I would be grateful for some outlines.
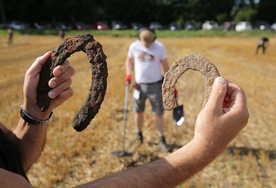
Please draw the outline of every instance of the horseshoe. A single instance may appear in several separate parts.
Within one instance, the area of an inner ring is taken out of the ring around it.
[[[76,114],[73,119],[73,126],[75,130],[79,132],[83,130],[87,127],[98,112],[103,101],[106,92],[108,72],[106,60],[106,56],[102,49],[102,45],[94,39],[92,35],[88,34],[81,34],[74,37],[68,38],[62,43],[56,49],[52,51],[52,55],[43,66],[40,75],[40,79],[37,91],[37,105],[41,111],[46,111],[50,104],[50,99],[48,96],[48,92],[52,89],[48,86],[48,82],[53,76],[53,69],[59,65],[60,65],[75,52],[82,51],[87,54],[88,59],[91,65],[92,73],[92,80],[88,96],[80,109]]]
[[[220,76],[218,69],[207,59],[201,55],[200,54],[192,53],[182,58],[177,60],[171,67],[168,72],[166,72],[162,86],[163,104],[165,109],[168,110],[172,110],[175,106],[175,100],[174,91],[175,85],[180,76],[190,69],[195,71],[199,71],[201,74],[205,76],[205,84],[206,88],[205,95],[205,99],[203,105],[204,106],[209,98],[213,83],[215,79],[215,78]]]

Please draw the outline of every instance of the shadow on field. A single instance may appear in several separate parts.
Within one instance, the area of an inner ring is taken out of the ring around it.
[[[261,158],[259,157],[264,155],[266,156],[271,160],[275,160],[276,158],[276,150],[267,150],[259,148],[258,149],[254,148],[240,147],[229,146],[231,147],[227,147],[227,151],[230,155],[234,155],[247,156],[252,154],[252,155],[256,157],[256,159],[257,159]]]

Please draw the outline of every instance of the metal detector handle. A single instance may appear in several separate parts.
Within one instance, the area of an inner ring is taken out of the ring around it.
[[[178,104],[177,97],[175,95],[175,100],[177,108],[179,105]]]

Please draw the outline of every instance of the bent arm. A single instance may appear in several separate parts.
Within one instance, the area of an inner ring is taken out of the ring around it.
[[[207,165],[214,159],[216,155],[214,155],[209,152],[207,152],[203,145],[198,144],[194,141],[192,141],[181,148],[177,151],[164,158],[141,166],[116,173],[106,177],[84,185],[78,186],[76,188],[91,188],[96,187],[123,188],[136,187],[159,188],[172,188],[183,182],[202,169]]]
[[[187,144],[178,150],[164,158],[156,161],[136,168],[130,169],[117,173],[96,181],[80,186],[80,188],[87,187],[118,187],[122,188],[133,187],[137,187],[158,188],[162,187],[167,188],[174,187],[179,184],[188,179],[201,170],[216,158],[244,127],[247,123],[249,116],[247,107],[245,94],[242,89],[233,83],[229,83],[220,77],[215,80],[209,100],[201,111],[196,122],[194,138]]]
[[[49,92],[49,96],[51,99],[51,103],[48,110],[44,112],[40,111],[36,104],[37,89],[39,78],[39,74],[43,65],[52,53],[48,52],[44,56],[38,57],[25,74],[23,90],[24,96],[24,101],[22,105],[23,109],[32,117],[40,120],[44,120],[48,119],[53,109],[59,106],[71,96],[73,95],[73,91],[70,87],[71,83],[71,77],[74,73],[74,69],[69,66],[69,62],[67,61],[62,65],[55,68],[54,72],[54,76],[49,82],[49,86],[53,89]],[[47,125],[43,125],[39,126],[33,125],[20,118],[18,123],[16,127],[13,131],[8,131],[6,132],[10,140],[14,142],[18,149],[23,166],[26,173],[32,165],[38,158],[43,150],[45,143],[46,139],[46,135]]]

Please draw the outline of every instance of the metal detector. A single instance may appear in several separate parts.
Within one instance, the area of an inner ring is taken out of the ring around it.
[[[128,95],[129,91],[128,90],[130,82],[128,80],[126,83],[125,89],[125,93],[124,110],[124,124],[122,138],[122,150],[120,151],[116,151],[111,154],[114,156],[119,157],[123,157],[132,156],[132,153],[127,151],[125,151],[125,142],[126,126],[127,119],[128,107]]]

